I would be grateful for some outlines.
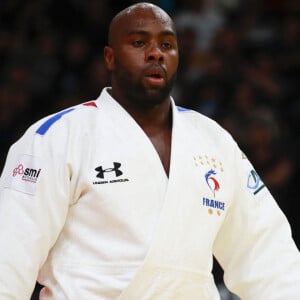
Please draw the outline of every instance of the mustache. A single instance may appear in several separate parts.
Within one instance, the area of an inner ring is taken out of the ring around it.
[[[163,65],[156,63],[154,63],[147,66],[143,69],[143,74],[145,74],[147,76],[155,75],[159,75],[161,77],[167,78],[167,71]]]

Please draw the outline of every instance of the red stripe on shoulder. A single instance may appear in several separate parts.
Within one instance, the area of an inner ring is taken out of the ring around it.
[[[90,106],[97,107],[97,105],[95,101],[91,101],[86,103],[82,104],[85,106]]]

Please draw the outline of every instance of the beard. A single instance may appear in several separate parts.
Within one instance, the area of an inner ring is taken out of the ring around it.
[[[150,107],[161,104],[167,100],[169,99],[173,85],[175,81],[175,75],[168,80],[164,86],[160,87],[146,87],[141,83],[139,82],[134,85],[133,89],[134,93],[130,93],[130,97],[132,97],[135,102],[140,104],[142,106],[146,107]]]
[[[147,87],[143,85],[141,80],[138,81],[131,78],[128,73],[124,74],[121,73],[115,74],[115,78],[114,82],[119,90],[127,101],[132,104],[139,107],[144,109],[151,108],[157,105],[161,104],[169,99],[172,89],[176,79],[176,73],[168,79],[166,81],[165,85],[157,87]]]

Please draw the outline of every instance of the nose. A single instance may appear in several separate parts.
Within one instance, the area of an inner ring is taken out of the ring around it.
[[[163,62],[164,60],[164,55],[162,51],[159,46],[155,43],[149,45],[148,51],[146,53],[146,61],[151,62]]]

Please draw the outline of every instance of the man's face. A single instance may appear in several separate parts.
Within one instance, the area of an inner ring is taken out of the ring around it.
[[[168,16],[160,11],[145,9],[133,11],[122,17],[117,27],[114,31],[113,41],[111,46],[112,50],[112,58],[108,67],[112,72],[112,81],[113,89],[119,89],[120,93],[129,101],[133,101],[139,105],[146,106],[160,103],[167,99],[170,93],[176,74],[178,63],[178,54],[177,41],[172,22]]]

